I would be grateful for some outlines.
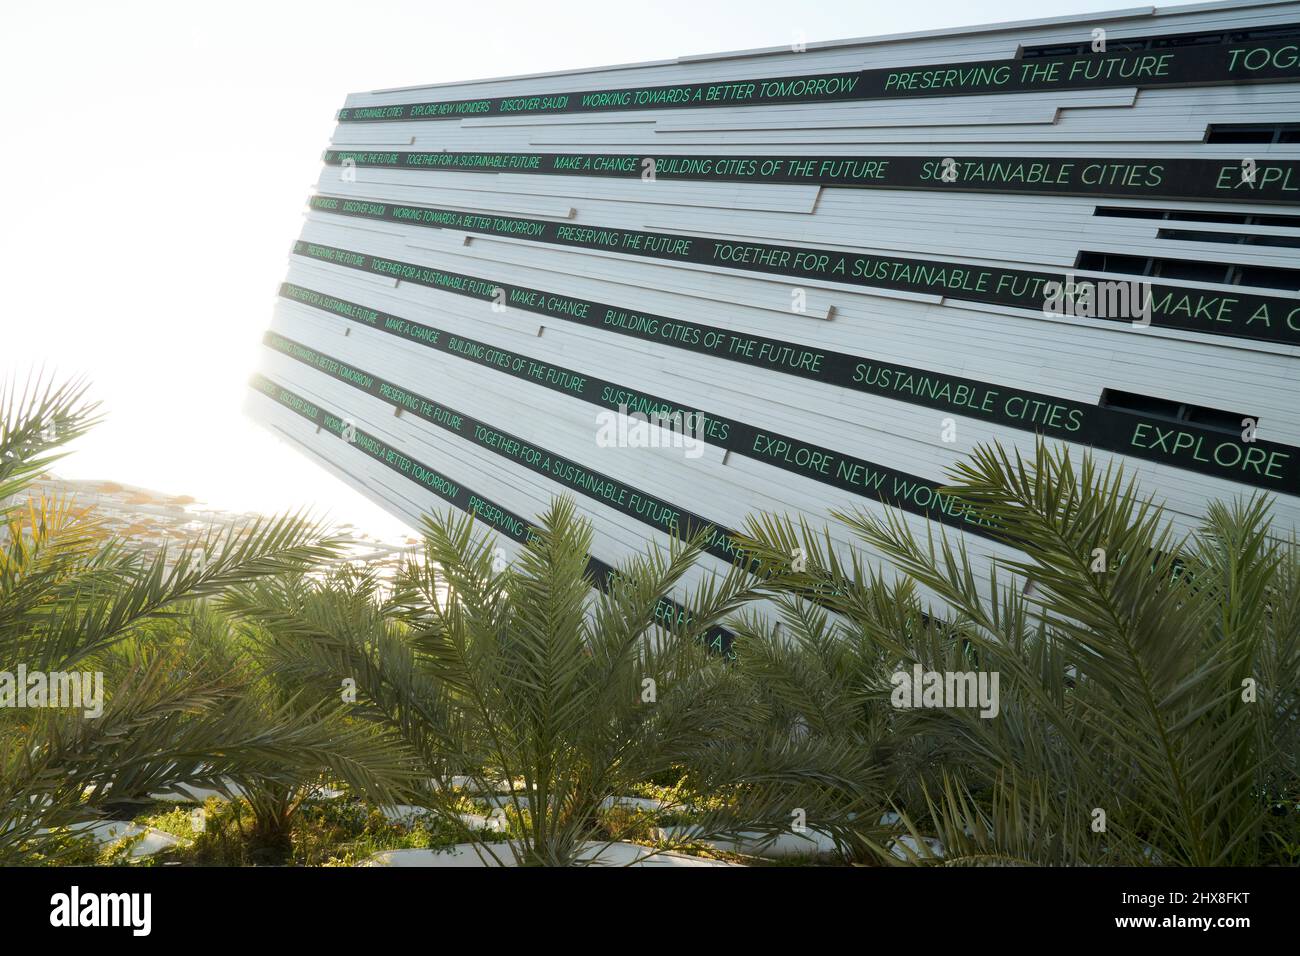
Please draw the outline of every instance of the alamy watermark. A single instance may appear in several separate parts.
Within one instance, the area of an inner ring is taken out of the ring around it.
[[[899,670],[891,676],[892,691],[890,700],[894,707],[902,709],[921,708],[949,709],[978,707],[982,718],[995,718],[1000,710],[998,672],[950,671],[925,671],[918,662],[910,672]]]
[[[102,672],[73,672],[30,670],[23,664],[19,664],[16,671],[0,671],[0,708],[37,708],[82,709],[87,719],[102,716],[104,699],[104,676]]]
[[[55,893],[50,900],[51,910],[49,921],[51,926],[63,928],[90,927],[128,927],[136,937],[148,936],[151,931],[152,894],[147,892],[83,892],[74,884],[67,893]]]
[[[627,447],[681,448],[688,459],[699,459],[704,453],[705,417],[700,412],[684,413],[680,410],[651,412],[629,411],[627,404],[620,404],[617,411],[604,410],[597,413],[596,420],[598,426],[596,441],[598,448]]]
[[[1073,316],[1087,318],[1125,319],[1137,326],[1147,327],[1151,324],[1152,288],[1150,283],[1134,280],[1100,280],[1088,278],[1079,279],[1072,273],[1068,273],[1063,281],[1052,280],[1043,286],[1044,299],[1043,316]]]

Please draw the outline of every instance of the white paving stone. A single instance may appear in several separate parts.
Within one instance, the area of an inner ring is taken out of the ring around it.
[[[143,835],[143,839],[133,845],[129,854],[131,858],[143,858],[164,850],[182,845],[182,840],[164,831],[142,826],[125,821],[113,821],[87,821],[71,824],[67,829],[80,833],[89,833],[95,840],[98,845],[103,846],[125,838]]]
[[[230,800],[230,795],[239,796],[244,795],[244,790],[226,777],[225,783],[229,790],[229,794],[221,790],[190,785],[179,785],[169,790],[150,793],[148,797],[160,801],[182,803],[202,803],[211,797],[216,797],[223,800]]]
[[[391,823],[409,826],[420,819],[427,817],[431,818],[436,817],[436,812],[428,808],[410,805],[395,805],[380,808],[380,812]],[[487,815],[468,813],[458,813],[457,815],[464,824],[472,830],[485,830],[493,832],[503,832],[507,826],[507,821],[503,813],[495,813]]]
[[[516,866],[508,844],[502,843],[492,847],[500,862],[481,858],[472,844],[459,844],[446,849],[414,849],[383,851],[367,859],[362,865],[394,867],[479,867],[500,865]],[[711,867],[740,865],[717,860],[712,860],[675,853],[654,853],[648,848],[628,843],[599,844],[593,843],[587,845],[582,857],[588,865],[602,866],[677,867]]]
[[[814,828],[804,833],[785,832],[774,836],[757,832],[743,832],[733,838],[708,838],[697,841],[717,848],[721,851],[770,859],[778,859],[792,857],[832,855],[837,852],[835,841],[827,834]],[[656,829],[657,838],[667,841],[692,840],[692,828],[688,826],[671,826]]]
[[[633,796],[610,796],[603,799],[600,805],[602,809],[608,809],[615,806],[650,812],[658,812],[667,806],[666,802],[657,798],[648,798]]]

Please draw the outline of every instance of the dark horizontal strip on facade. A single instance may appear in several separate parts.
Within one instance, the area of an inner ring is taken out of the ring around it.
[[[1210,86],[1295,79],[1300,73],[1300,48],[1293,40],[1237,42],[1159,50],[978,61],[664,85],[350,107],[338,111],[340,123],[453,119],[494,116],[539,115],[794,104],[840,103],[866,100],[1133,87]]]
[[[942,485],[860,458],[731,419],[693,410],[630,390],[621,390],[611,408],[625,406],[628,412],[676,418],[708,443],[830,486],[958,528],[999,540],[991,524],[954,495],[940,492]],[[411,408],[398,398],[371,391],[386,384],[368,372],[355,370],[334,357],[322,356],[326,362],[346,370],[333,376],[398,407]],[[675,510],[697,522],[695,529],[709,524],[704,520],[651,494],[640,493],[642,500]],[[437,418],[446,410],[441,404],[414,395],[414,401]],[[291,342],[274,332],[267,332],[264,341],[274,349],[276,341]],[[527,448],[538,449],[533,444],[511,436],[504,436]],[[499,450],[472,436],[466,438],[493,451]],[[714,554],[727,560],[735,560],[734,551]],[[577,464],[558,456],[550,456],[563,466]],[[606,499],[575,486],[576,490],[602,501]],[[604,478],[600,474],[576,465],[597,478]],[[672,527],[655,525],[671,534]],[[292,342],[305,352],[315,351]],[[640,521],[643,517],[628,511]]]
[[[556,482],[571,491],[594,500],[666,534],[689,538],[701,533],[706,535],[704,551],[732,565],[742,557],[732,543],[736,532],[644,490],[621,481],[426,396],[414,393],[399,385],[271,330],[262,338],[266,346],[319,371],[401,411],[409,413],[468,442]]]
[[[1043,312],[1048,306],[1054,290],[1070,285],[1080,299],[1085,288],[1104,315],[1079,315],[1100,321],[1132,323],[1131,309],[1144,304],[1151,326],[1231,337],[1300,345],[1300,297],[1204,290],[1121,277],[1100,279],[1069,274],[855,253],[832,249],[701,237],[692,235],[624,229],[324,195],[311,197],[311,209],[328,214],[428,228],[450,229],[569,248],[590,249],[660,261],[695,264],[724,269],[919,294]]]
[[[748,336],[655,315],[638,314],[638,323],[610,322],[610,316],[624,314],[612,306],[425,268],[414,283],[481,300],[493,300],[495,289],[501,289],[509,306],[690,351],[995,423],[1282,493],[1300,495],[1300,458],[1292,446],[1258,440],[1246,443],[1222,432],[990,384],[762,337]],[[623,403],[642,408],[688,411],[669,401],[590,376],[294,284],[283,283],[280,296],[611,409]],[[295,253],[386,275],[386,268],[371,268],[376,257],[299,241]],[[790,355],[790,361],[774,362],[769,356]],[[660,327],[674,331],[658,335]]]
[[[1227,159],[1042,157],[861,156],[676,154],[672,155],[476,152],[431,152],[368,150],[328,150],[323,159],[329,166],[482,173],[503,173],[595,177],[649,181],[734,182],[764,184],[1084,196],[1110,198],[1204,199],[1225,201],[1300,202],[1300,161],[1259,158],[1251,165]]]
[[[416,484],[433,493],[457,509],[474,515],[494,531],[525,545],[532,539],[533,529],[530,521],[467,488],[428,466],[407,456],[381,439],[350,424],[345,419],[262,375],[255,374],[250,383],[251,387]],[[589,555],[587,572],[596,587],[606,591],[617,578],[618,573],[615,567]],[[669,623],[689,620],[690,610],[667,596],[661,598],[656,613],[657,618]],[[714,627],[707,632],[709,647],[720,652],[730,654],[733,635],[726,628]]]

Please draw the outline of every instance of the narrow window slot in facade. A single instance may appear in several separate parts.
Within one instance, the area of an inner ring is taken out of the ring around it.
[[[1168,229],[1159,229],[1156,238],[1181,241],[1204,242],[1286,248],[1300,248],[1300,237],[1287,237],[1246,233]]]
[[[1254,144],[1293,144],[1300,143],[1300,123],[1285,123],[1283,124],[1212,124],[1208,126],[1205,142],[1210,143]]]
[[[1300,216],[1214,212],[1204,212],[1172,209],[1168,210],[1150,208],[1099,206],[1094,209],[1094,216],[1102,217],[1161,220],[1175,222],[1194,222],[1216,224],[1256,225],[1289,228],[1300,228]]]
[[[1090,271],[1123,273],[1145,277],[1179,281],[1201,282],[1300,291],[1300,270],[1229,263],[1159,257],[1145,257],[1085,250],[1076,257],[1075,268]]]
[[[1258,425],[1258,418],[1253,416],[1114,389],[1105,388],[1098,403],[1101,407],[1148,417],[1161,418],[1169,421],[1194,424],[1207,429],[1228,433],[1241,432],[1243,418],[1253,418]]]

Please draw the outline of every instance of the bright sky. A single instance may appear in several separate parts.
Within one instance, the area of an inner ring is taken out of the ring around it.
[[[0,378],[40,367],[89,377],[110,418],[57,469],[64,477],[109,479],[196,497],[218,508],[271,512],[307,505],[386,537],[400,527],[377,508],[242,415],[245,389],[319,162],[347,92],[656,59],[680,55],[902,32],[1124,7],[1120,0],[932,0],[910,3],[847,0],[714,2],[659,0],[637,5],[567,0],[484,0],[462,4],[384,0],[190,3],[53,0],[7,5],[0,37],[0,154],[5,183],[0,235]]]

